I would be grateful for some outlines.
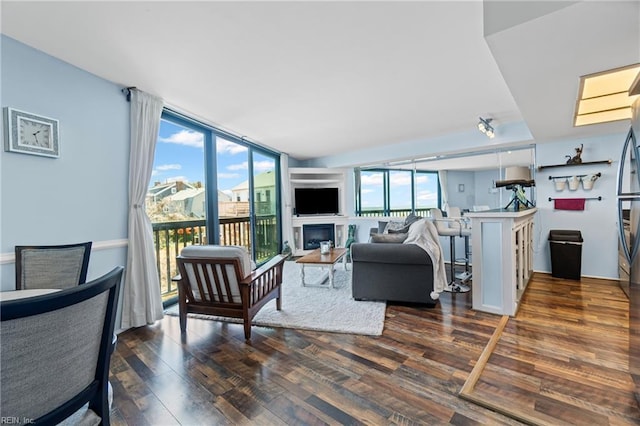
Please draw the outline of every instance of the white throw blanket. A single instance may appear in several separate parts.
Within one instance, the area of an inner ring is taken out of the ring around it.
[[[433,223],[427,219],[422,219],[410,225],[407,237],[403,244],[415,244],[422,248],[431,258],[433,266],[434,286],[434,290],[430,295],[433,300],[437,300],[447,284],[446,274],[445,270],[444,261],[437,231]]]

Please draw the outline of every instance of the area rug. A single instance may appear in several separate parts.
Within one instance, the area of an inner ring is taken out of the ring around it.
[[[257,313],[252,325],[260,326],[311,330],[342,333],[377,336],[383,333],[386,303],[380,302],[356,301],[352,299],[351,282],[351,272],[338,263],[334,275],[334,285],[339,288],[321,287],[305,287],[301,286],[300,265],[288,260],[284,265],[282,291],[282,311],[276,311],[275,300],[269,302]],[[306,266],[305,271],[305,282],[313,282],[322,272],[322,268]],[[197,318],[210,320],[241,323],[238,319],[196,314],[189,314],[189,318]],[[174,316],[178,315],[178,305],[166,309],[165,314]]]

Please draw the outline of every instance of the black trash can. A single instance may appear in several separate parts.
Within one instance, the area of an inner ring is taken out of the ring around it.
[[[575,280],[580,280],[581,276],[581,260],[583,239],[580,231],[576,230],[550,230],[549,237],[552,273],[553,277],[570,279]]]

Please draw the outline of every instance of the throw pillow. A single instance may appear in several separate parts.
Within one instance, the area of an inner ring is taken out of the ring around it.
[[[378,221],[378,225],[377,232],[378,233],[382,234],[386,228],[388,221]]]
[[[371,243],[403,243],[407,237],[407,233],[392,233],[388,234],[375,234],[371,235]]]
[[[414,213],[410,213],[406,218],[404,222],[404,224],[408,226],[417,221],[423,218],[420,216],[415,215]]]
[[[389,221],[384,229],[384,230],[383,234],[395,233],[402,232],[402,231],[405,227],[404,221]]]

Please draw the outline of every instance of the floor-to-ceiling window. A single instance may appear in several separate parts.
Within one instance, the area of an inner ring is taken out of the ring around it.
[[[162,117],[155,155],[153,175],[148,189],[146,206],[153,225],[157,262],[164,298],[175,297],[176,287],[171,278],[177,274],[175,258],[184,246],[192,244],[206,244],[237,245],[246,247],[258,264],[266,261],[278,253],[281,244],[279,174],[279,154],[257,146],[243,139],[169,111],[165,111]]]

